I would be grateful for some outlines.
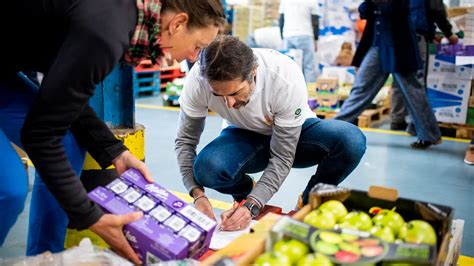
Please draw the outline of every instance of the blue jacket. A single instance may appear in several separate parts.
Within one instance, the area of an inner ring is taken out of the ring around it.
[[[360,17],[367,20],[367,24],[362,38],[353,60],[353,65],[359,67],[368,51],[372,46],[374,42],[374,35],[377,34],[381,71],[385,73],[403,73],[412,72],[421,69],[422,63],[419,52],[415,29],[412,23],[410,15],[410,0],[378,0],[379,3],[375,4],[372,0],[366,0],[359,6]],[[379,14],[377,16],[380,23],[377,27],[377,32],[375,30],[376,10]]]

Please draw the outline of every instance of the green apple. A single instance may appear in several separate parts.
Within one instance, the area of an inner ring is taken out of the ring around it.
[[[340,220],[348,214],[348,212],[345,206],[340,201],[334,200],[330,200],[325,202],[319,206],[318,210],[324,211],[328,211],[333,213],[336,219],[336,221],[339,221]]]
[[[405,242],[410,243],[423,244],[436,245],[437,241],[437,237],[435,232],[433,228],[430,224],[425,221],[421,220],[414,220],[405,224],[401,229],[399,233],[398,238]]]
[[[290,266],[292,265],[289,258],[286,256],[278,253],[272,252],[266,252],[258,257],[255,262],[255,265],[260,266],[270,266],[275,265]]]
[[[301,259],[297,262],[297,266],[333,266],[333,264],[330,259],[326,256],[320,253],[312,253],[307,255]]]
[[[329,243],[336,244],[343,242],[343,239],[341,235],[330,231],[322,231],[321,233],[320,231],[319,237],[324,241]]]
[[[393,243],[395,240],[395,236],[391,228],[392,227],[381,225],[383,224],[376,224],[370,231],[370,233],[375,236],[386,242]]]
[[[314,210],[313,210],[305,217],[303,221],[306,223],[318,228],[323,229],[333,229],[335,224],[336,224],[336,219],[333,213],[328,211]]]
[[[340,243],[339,246],[341,250],[346,251],[353,253],[357,255],[360,255],[361,252],[359,246],[356,244],[349,243],[343,242],[344,243]]]
[[[342,219],[341,226],[341,228],[345,228],[343,226],[352,226],[357,229],[363,231],[367,231],[367,233],[371,229],[373,224],[371,219],[369,215],[364,212],[354,211],[353,211],[349,213]]]
[[[390,227],[396,236],[399,232],[401,228],[405,223],[405,222],[402,216],[398,213],[393,210],[382,209],[377,215],[373,217],[373,223],[376,225],[380,224],[386,226]]]
[[[317,241],[313,247],[316,251],[321,253],[325,255],[332,255],[336,254],[339,250],[339,249],[338,245],[330,243],[323,241]]]
[[[291,263],[295,263],[296,262],[305,255],[309,252],[309,247],[305,244],[299,241],[294,239],[289,239],[291,240],[280,240],[276,242],[273,248],[273,252],[279,253],[288,257],[289,258]]]

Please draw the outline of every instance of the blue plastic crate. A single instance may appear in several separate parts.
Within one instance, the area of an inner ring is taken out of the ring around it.
[[[134,70],[133,81],[133,85],[135,96],[138,96],[140,92],[141,93],[145,92],[152,93],[159,92],[160,90],[160,72],[158,71],[144,72],[135,72]]]

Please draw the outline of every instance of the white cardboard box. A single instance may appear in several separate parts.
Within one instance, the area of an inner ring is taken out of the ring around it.
[[[472,66],[464,66],[466,65],[459,66],[454,63],[448,61],[448,58],[447,60],[436,58],[435,55],[430,55],[428,65],[428,76],[437,75],[445,75],[452,79],[472,79],[474,71]]]
[[[453,78],[446,75],[438,75],[440,76],[430,75],[427,80],[427,90],[428,98],[432,106],[434,114],[435,114],[437,121],[441,122],[450,123],[465,124],[467,115],[468,104],[471,87],[471,79],[465,79]]]
[[[355,80],[355,67],[330,66],[324,66],[320,77],[323,78],[335,78],[339,80],[339,86],[343,86],[345,84],[353,84]]]

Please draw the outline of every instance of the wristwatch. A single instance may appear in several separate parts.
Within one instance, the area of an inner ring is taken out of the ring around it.
[[[246,200],[244,204],[242,206],[246,207],[250,212],[252,218],[256,218],[260,212],[260,209],[258,205],[248,200]]]

